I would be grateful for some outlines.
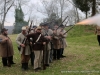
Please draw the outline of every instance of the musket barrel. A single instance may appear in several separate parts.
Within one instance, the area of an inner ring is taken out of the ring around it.
[[[65,34],[72,29],[75,25],[73,26],[66,31],[63,35]]]

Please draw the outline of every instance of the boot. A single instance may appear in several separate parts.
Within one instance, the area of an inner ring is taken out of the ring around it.
[[[11,67],[11,61],[10,63],[11,58],[9,56],[7,59],[8,63],[7,61],[8,65],[8,67]]]
[[[7,66],[7,58],[6,57],[2,57],[2,62],[4,67]]]
[[[8,61],[8,67],[11,67],[11,64],[9,60]]]
[[[25,63],[22,63],[22,68],[21,66],[22,70],[25,70]]]
[[[25,70],[28,70],[28,63],[25,63]]]
[[[10,63],[13,64],[17,64],[13,62],[13,56],[11,56],[10,59]]]

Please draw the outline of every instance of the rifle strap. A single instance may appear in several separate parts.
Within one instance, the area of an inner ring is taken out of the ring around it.
[[[38,42],[41,36],[41,34],[40,34],[34,44],[36,44],[36,42]]]

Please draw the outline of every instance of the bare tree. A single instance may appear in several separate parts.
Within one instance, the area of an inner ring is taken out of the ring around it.
[[[0,28],[1,30],[4,26],[5,19],[7,14],[12,6],[13,6],[14,2],[14,0],[0,0]]]
[[[55,1],[54,0],[52,0],[48,2],[49,1],[43,0],[41,2],[44,8],[44,10],[43,10],[44,12],[41,13],[43,13],[47,15],[48,18],[52,13],[58,13],[58,8]],[[40,12],[41,12],[41,11]]]
[[[46,15],[46,17],[50,17],[51,14],[54,13],[60,18],[61,18],[61,20],[68,15],[65,16],[64,13],[67,11],[68,7],[67,9],[68,4],[66,0],[48,0],[50,1],[45,0],[41,0],[41,3],[43,6],[44,7],[43,10],[41,10],[38,8],[37,12],[38,10],[41,14],[42,13]]]
[[[79,22],[80,19],[79,18],[78,10],[76,6],[72,1],[68,0],[68,2],[70,2],[73,6],[75,13],[76,17],[76,21],[74,22]]]
[[[18,7],[19,7],[19,5],[23,6],[28,4],[29,0],[15,0],[14,3],[15,8]]]
[[[65,10],[67,9],[64,7],[67,7],[67,1],[65,0],[57,0],[57,3],[59,8],[61,20],[61,22],[64,14],[64,10]],[[65,8],[66,9],[64,9],[64,8]]]

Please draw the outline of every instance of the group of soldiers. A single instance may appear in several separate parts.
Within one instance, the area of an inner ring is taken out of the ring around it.
[[[21,33],[18,34],[16,39],[17,45],[18,43],[18,48],[21,55],[21,66],[22,64],[21,68],[24,70],[28,70],[28,65],[30,58],[31,60],[31,64],[33,65],[34,69],[35,73],[36,72],[40,70],[42,70],[42,66],[49,67],[51,62],[53,62],[55,60],[59,60],[64,57],[66,57],[63,54],[64,50],[67,45],[66,42],[66,38],[67,34],[64,28],[65,28],[64,25],[59,25],[61,26],[55,25],[54,25],[53,29],[50,29],[48,23],[42,23],[38,26],[33,26],[33,29],[32,27],[30,31],[30,27],[26,26],[23,26],[22,29]],[[6,34],[6,36],[3,34],[0,35],[0,37],[1,41],[0,42],[0,47],[4,46],[4,43],[2,42],[6,42],[7,44],[8,39],[10,39]],[[8,53],[4,53],[7,54],[5,57],[8,62],[10,63],[8,59],[9,57],[13,56],[13,52],[10,56],[9,54],[11,53],[6,52]],[[1,37],[2,36],[5,36],[6,39],[3,40],[3,37]],[[0,53],[1,53],[0,55],[2,54],[1,51],[3,50],[0,50]],[[7,29],[3,30],[7,32]],[[6,50],[7,52],[10,48]],[[5,66],[4,64],[3,62],[3,66]],[[1,57],[3,58],[2,55]],[[11,43],[10,45],[12,45]],[[43,62],[43,66],[42,64]]]

